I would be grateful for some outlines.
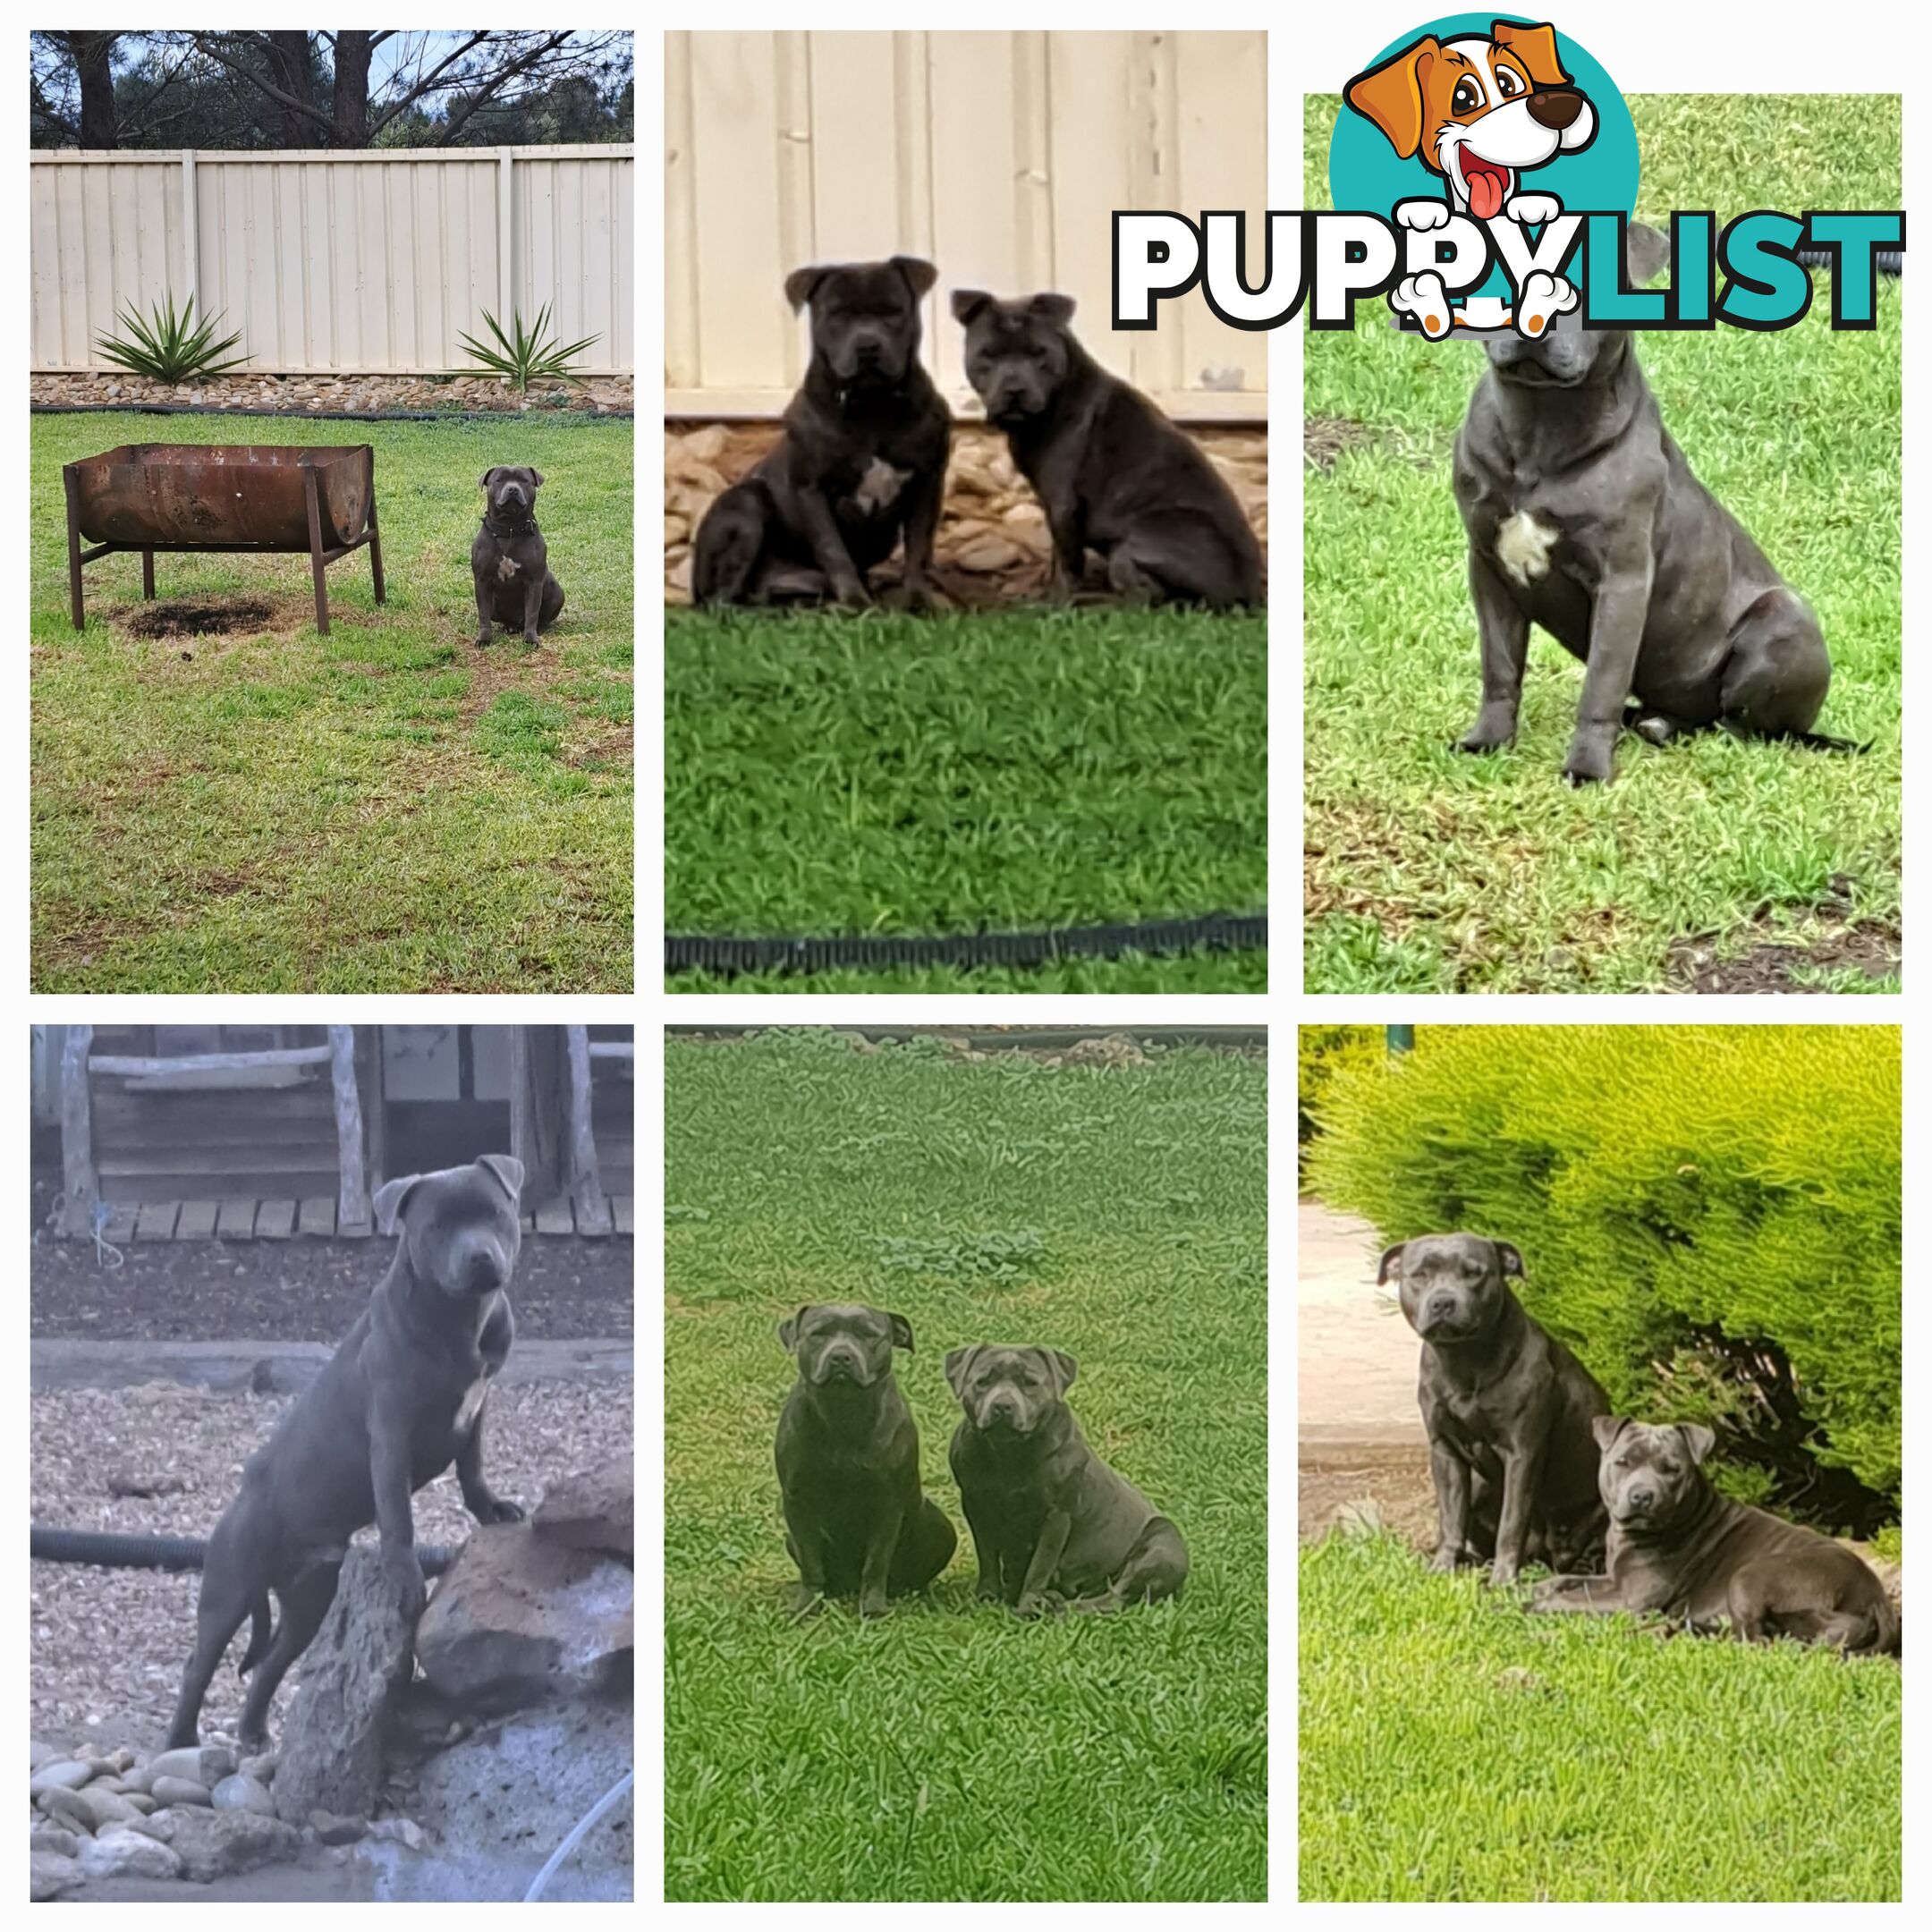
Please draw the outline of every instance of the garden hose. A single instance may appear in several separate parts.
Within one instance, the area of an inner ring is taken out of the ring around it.
[[[1198,951],[1266,950],[1267,940],[1266,912],[1246,915],[1216,913],[1197,918],[1030,931],[926,936],[847,935],[821,937],[666,936],[665,972],[671,974],[701,970],[724,978],[757,971],[807,973],[839,968],[1038,966],[1059,959],[1115,959],[1131,951],[1155,956]]]
[[[141,1536],[59,1529],[35,1524],[30,1526],[30,1558],[34,1560],[84,1563],[105,1567],[184,1571],[202,1568],[207,1546],[205,1539]],[[416,1546],[416,1555],[426,1576],[438,1576],[452,1564],[455,1552],[434,1546]]]

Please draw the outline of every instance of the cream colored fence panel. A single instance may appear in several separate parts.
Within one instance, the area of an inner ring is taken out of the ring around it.
[[[513,306],[530,322],[547,302],[560,338],[597,337],[580,360],[588,371],[630,370],[633,362],[634,157],[630,148],[584,147],[358,153],[34,155],[31,171],[32,365],[38,370],[109,368],[97,343],[129,304],[142,310],[169,293],[238,330],[252,370],[421,373],[462,368],[461,333],[483,335],[486,308],[507,324]]]
[[[1257,33],[674,33],[666,36],[665,303],[666,411],[674,415],[759,415],[782,410],[801,373],[808,339],[781,295],[785,275],[802,263],[911,253],[935,259],[942,275],[928,312],[928,363],[956,404],[969,402],[949,297],[955,287],[984,286],[1004,294],[1053,288],[1077,298],[1081,336],[1100,360],[1154,394],[1172,413],[1197,419],[1253,419],[1266,415],[1266,334],[1233,329],[1216,320],[1198,292],[1164,309],[1155,332],[1110,332],[1111,214],[1124,208],[1250,210],[1249,277],[1260,276],[1266,165],[1266,36]]]

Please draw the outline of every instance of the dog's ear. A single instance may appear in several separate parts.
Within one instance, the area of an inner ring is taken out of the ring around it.
[[[545,479],[540,471],[531,467],[530,473],[533,487],[541,487]]]
[[[1621,1433],[1630,1426],[1630,1419],[1617,1416],[1597,1416],[1592,1419],[1591,1428],[1594,1438],[1600,1451],[1606,1451]]]
[[[793,271],[784,281],[784,292],[792,310],[795,314],[810,302],[820,282],[830,270],[822,266],[809,266]]]
[[[1399,1273],[1401,1261],[1407,1242],[1398,1242],[1385,1249],[1381,1257],[1377,1279],[1377,1285],[1384,1285],[1388,1282],[1392,1270]]]
[[[1045,1360],[1050,1372],[1054,1375],[1058,1391],[1062,1394],[1072,1385],[1077,1376],[1078,1365],[1076,1360],[1065,1352],[1055,1350],[1041,1349],[1039,1352]]]
[[[922,258],[895,254],[891,259],[891,266],[898,269],[907,283],[915,300],[922,300],[933,288],[938,277],[938,271],[934,264]]]
[[[913,1335],[910,1322],[902,1315],[893,1313],[886,1316],[891,1328],[893,1347],[910,1352],[914,1352]]]
[[[1670,255],[1670,243],[1667,235],[1650,225],[1632,220],[1627,225],[1625,254],[1627,267],[1632,284],[1640,286],[1651,279],[1667,264]]]
[[[1701,1424],[1681,1424],[1679,1429],[1693,1464],[1701,1466],[1712,1453],[1716,1440],[1714,1430]]]
[[[1497,46],[1515,55],[1522,63],[1537,89],[1566,84],[1569,79],[1561,64],[1554,27],[1548,24],[1521,24],[1496,19],[1492,24],[1492,37]]]
[[[372,1209],[377,1232],[385,1236],[400,1232],[402,1214],[410,1195],[424,1178],[420,1174],[390,1179],[377,1189],[372,1199]]]
[[[982,1345],[975,1344],[949,1351],[945,1359],[945,1370],[947,1380],[955,1395],[963,1397],[964,1384],[971,1366]]]
[[[800,1327],[811,1305],[808,1304],[801,1307],[793,1317],[789,1318],[778,1324],[777,1335],[782,1346],[789,1352],[795,1351]]]
[[[479,479],[479,487],[487,492],[489,488],[491,480],[500,466],[493,466],[484,471]]]
[[[1434,36],[1424,36],[1379,67],[1356,76],[1347,83],[1343,96],[1348,106],[1374,123],[1384,134],[1399,157],[1405,159],[1416,155],[1420,148],[1424,119],[1421,76],[1441,55],[1441,45]],[[1423,157],[1431,172],[1439,173],[1433,156]]]
[[[1496,1241],[1491,1244],[1495,1250],[1499,1267],[1504,1275],[1526,1279],[1526,1270],[1520,1252],[1513,1244],[1504,1241]]]
[[[523,1164],[512,1156],[489,1154],[479,1157],[477,1165],[489,1171],[503,1187],[513,1206],[518,1204],[526,1173]]]
[[[1032,296],[1028,302],[1029,312],[1057,326],[1063,326],[1070,322],[1076,309],[1075,298],[1055,292],[1040,292]]]
[[[996,298],[987,291],[973,289],[956,289],[951,298],[951,312],[954,319],[962,325],[969,325],[977,315],[995,301]]]

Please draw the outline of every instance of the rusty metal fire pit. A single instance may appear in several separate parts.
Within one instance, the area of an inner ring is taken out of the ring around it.
[[[370,446],[179,445],[127,445],[64,467],[72,612],[75,630],[83,629],[82,567],[115,551],[141,553],[143,598],[155,597],[154,556],[157,552],[308,553],[311,562],[318,632],[330,632],[325,566],[366,544],[369,546],[376,603],[386,600]]]

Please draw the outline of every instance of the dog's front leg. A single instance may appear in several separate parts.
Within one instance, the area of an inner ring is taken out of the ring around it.
[[[1473,754],[1491,751],[1510,744],[1515,733],[1527,654],[1529,619],[1510,595],[1493,562],[1472,543],[1470,551],[1470,582],[1478,620],[1481,664],[1482,699],[1478,719],[1456,748]]]
[[[489,579],[479,573],[473,581],[479,616],[479,629],[475,642],[479,648],[487,647],[492,640],[495,622],[494,596]]]
[[[496,1496],[483,1474],[482,1441],[487,1402],[479,1403],[473,1421],[459,1445],[455,1459],[455,1470],[465,1504],[479,1524],[516,1522],[522,1520],[525,1513],[514,1502]]]
[[[538,645],[538,623],[541,612],[544,587],[548,572],[541,564],[527,572],[524,601],[523,637],[526,645],[534,648]]]
[[[936,607],[935,589],[929,577],[944,494],[944,469],[939,473],[916,476],[909,488],[910,502],[904,534],[905,586],[911,608],[928,612]]]
[[[853,606],[866,606],[872,601],[865,583],[852,562],[828,498],[820,487],[809,486],[798,488],[794,497],[816,560],[830,582],[837,603]]]
[[[415,1550],[411,1503],[410,1419],[406,1402],[399,1395],[387,1401],[379,1392],[372,1393],[370,1423],[371,1476],[383,1563],[405,1614],[412,1622],[421,1611],[428,1594]]]
[[[1059,1568],[1072,1529],[1072,1514],[1066,1508],[1050,1509],[1044,1521],[1014,1609],[1022,1616],[1034,1615],[1044,1606],[1046,1593]]]
[[[905,1513],[902,1500],[895,1496],[882,1505],[871,1527],[862,1563],[859,1612],[863,1618],[884,1615],[887,1610],[886,1595],[892,1563]]]
[[[1057,513],[1049,506],[1047,513],[1053,549],[1053,564],[1048,592],[1050,600],[1056,605],[1071,604],[1081,579],[1085,563],[1084,525],[1077,502]]]
[[[1611,776],[1614,748],[1630,694],[1647,619],[1654,572],[1651,516],[1643,515],[1639,529],[1629,533],[1605,564],[1593,606],[1588,658],[1577,724],[1563,771],[1572,784],[1606,781]]]

